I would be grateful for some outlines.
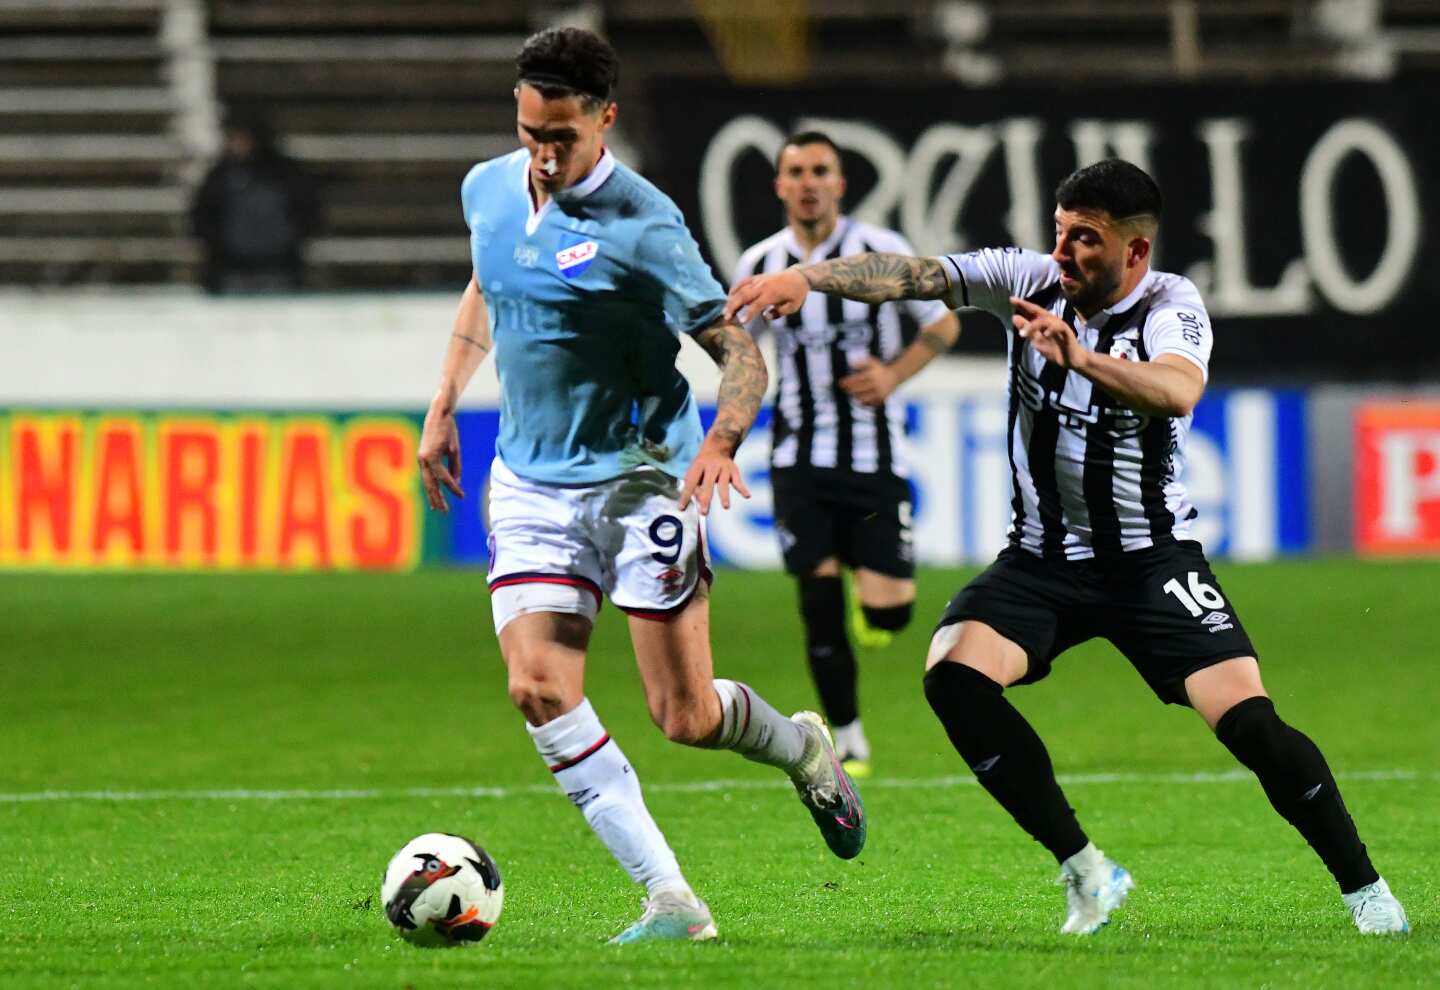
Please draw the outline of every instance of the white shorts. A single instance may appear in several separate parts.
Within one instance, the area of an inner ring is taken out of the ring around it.
[[[703,520],[694,501],[683,511],[677,507],[680,482],[656,468],[640,468],[621,477],[590,486],[556,486],[517,477],[497,456],[492,465],[489,484],[489,582],[496,633],[517,616],[533,612],[564,612],[594,618],[605,595],[631,616],[663,620],[679,613],[695,594],[699,581],[713,581],[706,557]]]

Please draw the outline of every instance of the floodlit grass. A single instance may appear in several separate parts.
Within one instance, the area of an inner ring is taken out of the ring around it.
[[[1437,564],[1320,561],[1220,568],[1221,579],[1260,649],[1267,682],[1282,715],[1314,737],[1328,755],[1375,860],[1409,910],[1414,932],[1402,940],[1358,937],[1325,870],[1191,713],[1160,705],[1108,644],[1091,644],[1066,656],[1048,681],[1012,695],[1046,740],[1086,829],[1138,879],[1131,902],[1097,938],[1059,937],[1063,901],[1052,862],[971,781],[921,697],[920,668],[933,617],[966,575],[924,572],[916,624],[886,650],[862,654],[862,705],[878,776],[862,786],[871,818],[870,845],[854,863],[832,859],[781,775],[730,755],[675,748],[649,724],[618,613],[606,608],[591,653],[588,695],[647,785],[647,800],[721,928],[718,944],[613,948],[602,943],[638,915],[640,896],[553,785],[508,702],[480,574],[436,571],[409,576],[0,576],[0,666],[0,986],[520,986],[749,987],[1136,986],[1434,986],[1440,979],[1440,806]],[[502,921],[486,942],[465,949],[417,950],[391,934],[377,903],[380,869],[404,840],[431,829],[462,832],[484,845],[501,865],[508,896]],[[747,681],[783,710],[812,706],[790,583],[781,575],[724,572],[715,594],[717,669]],[[480,797],[445,790],[492,788]]]

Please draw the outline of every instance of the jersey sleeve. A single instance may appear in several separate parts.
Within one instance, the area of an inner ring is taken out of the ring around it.
[[[1008,330],[1013,310],[1009,301],[1010,296],[1025,298],[1058,281],[1059,267],[1049,255],[1021,248],[984,248],[970,252],[942,256],[941,261],[952,283],[945,301],[950,308],[971,307],[985,310],[1000,318]]]
[[[643,235],[639,254],[643,267],[643,275],[658,291],[667,323],[678,333],[694,334],[712,325],[723,315],[726,293],[703,258],[678,209],[672,206],[655,218]]]
[[[490,163],[486,162],[481,162],[472,167],[463,180],[461,186],[461,200],[462,214],[468,229],[472,224],[472,215],[480,197],[480,189],[483,181],[483,177]]]
[[[754,274],[760,274],[761,260],[764,256],[764,241],[751,247],[744,252],[737,263],[730,284],[732,288],[742,280]],[[771,328],[769,321],[757,313],[743,326],[753,336],[758,337]]]
[[[1213,334],[1209,318],[1198,290],[1189,280],[1180,276],[1170,276],[1173,280],[1147,320],[1143,333],[1143,340],[1148,357],[1152,360],[1164,354],[1178,354],[1195,364],[1202,372],[1204,379],[1208,384],[1208,363],[1213,344]]]

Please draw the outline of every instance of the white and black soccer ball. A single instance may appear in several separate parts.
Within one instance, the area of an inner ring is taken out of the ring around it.
[[[381,897],[387,919],[406,939],[423,944],[465,943],[482,940],[498,920],[503,902],[503,885],[497,865],[482,848],[462,836],[444,833],[426,833],[408,842],[390,861],[382,880]]]

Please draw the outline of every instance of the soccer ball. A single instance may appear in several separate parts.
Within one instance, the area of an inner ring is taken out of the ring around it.
[[[381,898],[387,919],[408,940],[422,944],[466,943],[482,940],[500,917],[503,899],[503,886],[498,868],[482,848],[462,836],[443,833],[427,833],[407,842],[391,860],[382,879]]]

